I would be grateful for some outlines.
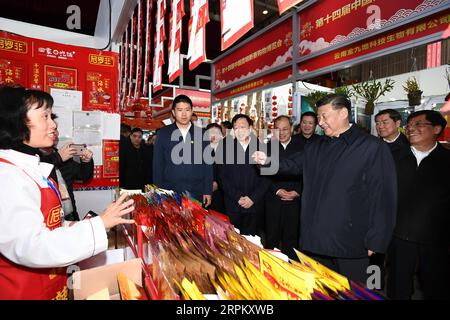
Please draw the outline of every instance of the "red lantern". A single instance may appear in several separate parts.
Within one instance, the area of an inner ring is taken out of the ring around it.
[[[277,107],[273,107],[272,109],[273,111],[277,111],[278,110]]]
[[[272,105],[275,105],[273,106],[277,105],[277,103],[275,100],[273,103],[272,101]]]
[[[272,100],[276,100],[277,98],[277,96],[272,96]]]

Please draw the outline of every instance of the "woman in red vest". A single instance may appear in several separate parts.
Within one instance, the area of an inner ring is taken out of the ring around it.
[[[106,229],[110,228],[122,223],[133,223],[133,220],[125,220],[122,216],[134,211],[133,200],[125,201],[125,194],[106,209],[101,216],[68,225],[61,221],[61,200],[57,185],[50,176],[53,165],[40,162],[38,149],[50,147],[54,144],[56,124],[51,118],[53,101],[52,97],[43,91],[27,90],[21,87],[0,87],[0,299],[67,299],[67,284],[66,267],[106,250],[108,243]]]

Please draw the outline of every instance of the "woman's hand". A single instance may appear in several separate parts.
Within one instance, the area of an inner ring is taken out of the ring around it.
[[[124,193],[114,202],[107,207],[100,216],[106,229],[108,229],[120,224],[133,224],[135,220],[131,219],[125,219],[121,217],[135,210],[133,205],[134,199],[127,200],[129,201],[124,202],[128,194]]]
[[[86,162],[90,162],[92,158],[93,154],[94,153],[90,150],[86,148],[85,148],[82,155],[81,154],[81,158],[80,156],[81,161]]]
[[[64,162],[65,162],[73,157],[76,153],[76,149],[72,147],[71,148],[72,142],[68,142],[62,146],[58,151],[59,154]]]

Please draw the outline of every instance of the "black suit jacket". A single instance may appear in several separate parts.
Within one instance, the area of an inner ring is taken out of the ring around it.
[[[395,157],[397,170],[399,199],[397,221],[394,233],[396,237],[409,241],[436,246],[442,246],[449,247],[450,241],[450,150],[444,148],[438,143],[437,147],[426,157],[422,161],[418,167],[417,162],[415,157],[410,148],[399,149]]]

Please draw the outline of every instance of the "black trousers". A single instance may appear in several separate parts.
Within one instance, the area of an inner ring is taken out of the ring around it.
[[[242,235],[257,235],[258,225],[258,218],[259,214],[256,212],[237,213],[235,212],[227,212],[226,214],[229,216],[231,224],[239,230]]]
[[[367,270],[369,263],[369,257],[353,259],[344,258],[340,258],[310,254],[311,257],[320,263],[346,277],[356,283],[360,285],[366,286],[366,282],[368,277]]]
[[[298,249],[300,213],[300,204],[297,200],[295,203],[284,204],[272,199],[266,199],[265,204],[265,247],[272,249],[276,247],[281,249],[281,251],[292,259],[297,259],[293,248]]]
[[[418,278],[424,299],[429,300],[450,299],[449,289],[450,281],[450,265],[449,252],[447,247],[434,247],[400,239],[393,236],[387,255],[387,294],[390,299],[401,300],[410,300],[414,287],[413,283],[417,266],[418,268]]]

